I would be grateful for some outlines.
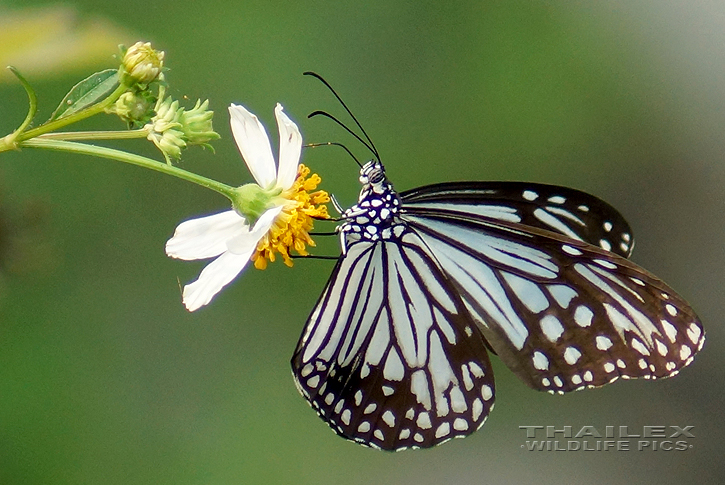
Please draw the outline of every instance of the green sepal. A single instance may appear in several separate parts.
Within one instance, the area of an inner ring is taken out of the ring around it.
[[[248,221],[251,227],[272,204],[273,199],[281,193],[281,189],[277,188],[267,189],[263,189],[256,184],[250,183],[234,189],[235,196],[232,202],[233,208]]]

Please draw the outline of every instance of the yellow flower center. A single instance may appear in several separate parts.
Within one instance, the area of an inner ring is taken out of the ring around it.
[[[308,233],[313,227],[314,218],[329,218],[325,204],[330,201],[328,193],[321,190],[313,192],[322,180],[317,174],[310,175],[310,169],[301,163],[298,168],[298,176],[292,187],[279,195],[287,200],[281,212],[276,218],[272,226],[258,244],[256,252],[252,255],[251,259],[257,269],[266,269],[268,261],[275,262],[275,253],[280,253],[286,265],[292,268],[293,262],[290,256],[290,249],[294,249],[296,253],[303,256],[307,255],[306,246],[316,246]]]

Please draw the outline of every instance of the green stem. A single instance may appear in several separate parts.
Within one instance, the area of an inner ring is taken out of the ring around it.
[[[19,147],[37,148],[95,156],[119,161],[143,167],[173,176],[215,191],[233,201],[235,196],[234,188],[225,184],[216,181],[187,171],[174,166],[141,156],[110,148],[67,141],[52,140],[36,138],[18,143]]]
[[[111,131],[90,131],[62,132],[48,133],[38,136],[37,139],[54,140],[74,141],[83,140],[101,140],[124,139],[133,139],[146,138],[149,132],[144,129],[139,129],[135,130]]]

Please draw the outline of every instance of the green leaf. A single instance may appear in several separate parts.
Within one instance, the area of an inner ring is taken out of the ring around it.
[[[97,103],[105,98],[112,93],[118,84],[118,69],[108,69],[94,74],[76,84],[64,98],[51,116],[50,121],[52,121],[63,118],[82,110]]]

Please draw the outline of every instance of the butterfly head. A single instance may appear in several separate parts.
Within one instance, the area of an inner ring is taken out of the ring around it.
[[[373,159],[369,161],[361,168],[359,180],[363,186],[363,190],[367,189],[379,194],[384,192],[390,185],[386,177],[384,167],[378,160]]]

